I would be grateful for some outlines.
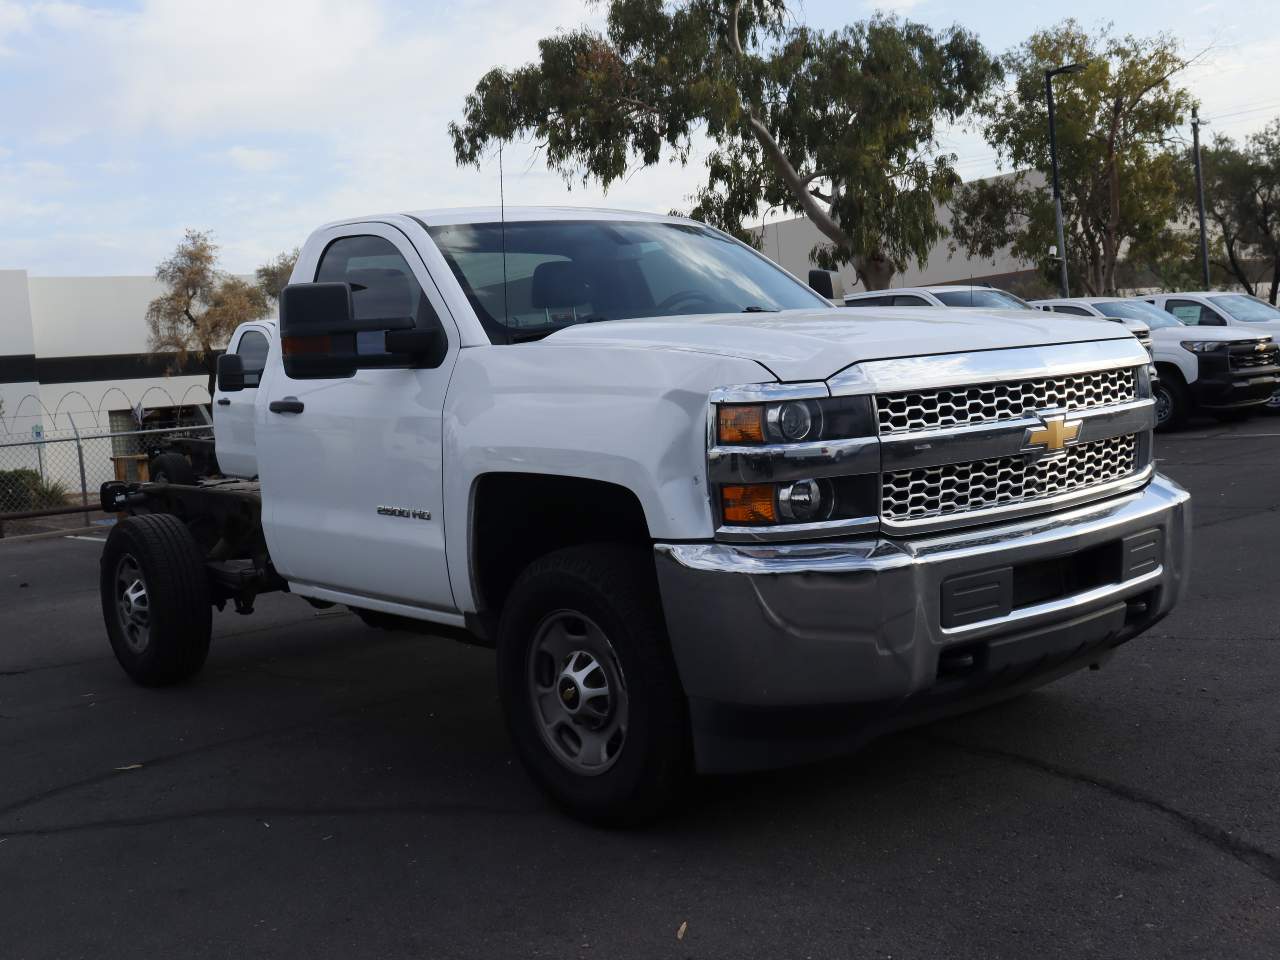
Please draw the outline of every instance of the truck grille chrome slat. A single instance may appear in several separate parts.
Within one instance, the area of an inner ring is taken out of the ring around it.
[[[926,391],[883,394],[875,397],[880,436],[927,430],[979,425],[1020,418],[1030,412],[1049,409],[1074,410],[1126,402],[1137,398],[1137,371],[1131,367],[1064,376],[952,387]]]
[[[940,517],[1020,503],[1026,503],[1123,478],[1137,471],[1137,435],[1130,434],[1072,446],[1061,455],[1029,461],[1023,456],[1004,457],[892,472],[883,475],[882,516],[886,521],[903,522]]]

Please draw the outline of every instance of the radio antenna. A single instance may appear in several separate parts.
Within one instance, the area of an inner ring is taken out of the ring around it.
[[[504,314],[504,326],[510,336],[509,296],[507,270],[507,254],[505,228],[505,204],[503,158],[503,148],[501,140],[499,146],[499,177],[500,199],[500,226],[502,259]]]

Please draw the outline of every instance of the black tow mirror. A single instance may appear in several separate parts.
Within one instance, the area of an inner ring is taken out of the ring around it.
[[[385,336],[385,348],[388,353],[409,355],[415,366],[431,368],[438,366],[443,360],[447,351],[447,341],[442,330],[438,328],[426,329],[400,330],[388,331]]]
[[[224,393],[237,392],[245,389],[245,377],[242,357],[236,354],[224,354],[217,359],[216,375],[217,389]]]
[[[810,269],[808,277],[808,283],[813,290],[829,300],[842,304],[845,294],[843,282],[839,276],[831,271],[816,269]]]

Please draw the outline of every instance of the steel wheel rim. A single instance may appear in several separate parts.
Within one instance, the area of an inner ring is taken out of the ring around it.
[[[131,554],[124,554],[117,563],[114,578],[114,592],[118,622],[127,647],[135,653],[142,653],[149,645],[150,616],[149,597],[145,578],[137,561]]]
[[[1278,390],[1271,395],[1265,405],[1270,409],[1275,410],[1280,410],[1280,390]]]
[[[578,775],[597,776],[609,770],[617,761],[625,746],[629,716],[629,701],[625,678],[615,651],[603,630],[591,619],[574,610],[559,610],[545,617],[537,627],[530,650],[526,673],[528,694],[535,724],[549,752],[565,767]]]
[[[1154,395],[1155,403],[1155,416],[1157,425],[1162,425],[1166,423],[1170,417],[1172,410],[1172,398],[1165,388],[1157,388]]]

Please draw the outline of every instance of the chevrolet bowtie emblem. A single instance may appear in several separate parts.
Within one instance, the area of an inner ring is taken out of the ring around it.
[[[1080,420],[1067,421],[1065,415],[1056,415],[1041,418],[1043,426],[1028,428],[1024,443],[1024,452],[1037,452],[1046,455],[1060,454],[1069,445],[1077,441],[1081,427]]]

